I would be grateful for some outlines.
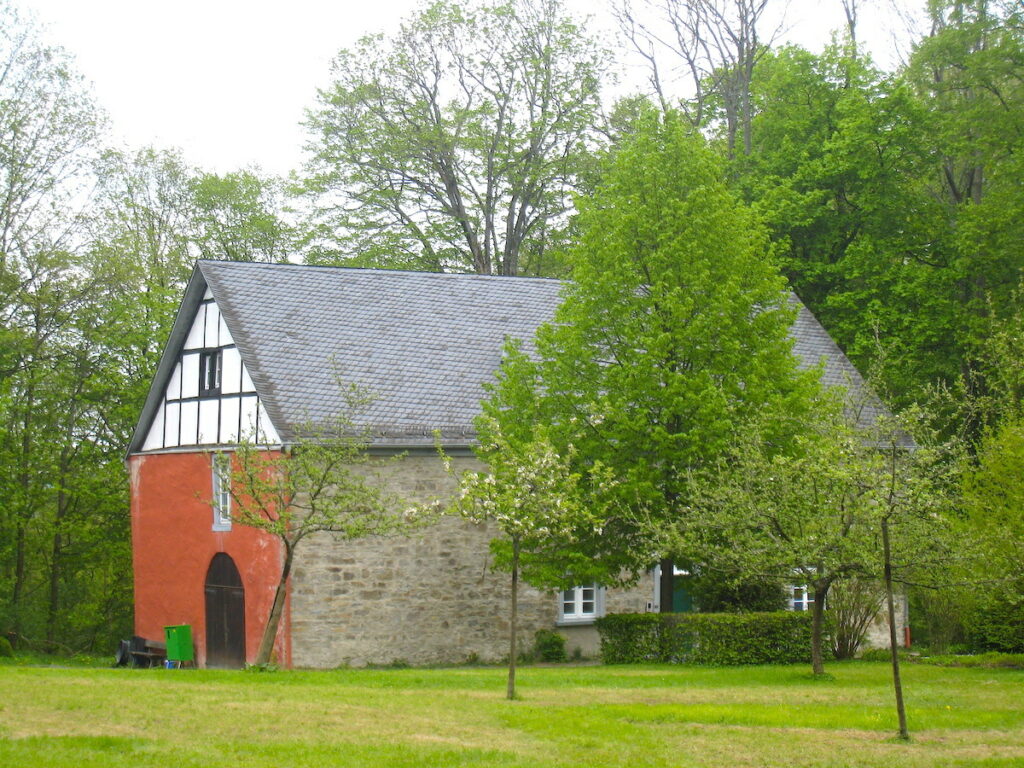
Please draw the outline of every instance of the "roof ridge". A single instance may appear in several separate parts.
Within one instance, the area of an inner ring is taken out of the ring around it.
[[[380,275],[409,275],[442,279],[463,279],[510,280],[564,284],[566,281],[556,278],[528,275],[505,275],[483,274],[472,272],[438,272],[413,270],[333,265],[309,264],[300,264],[289,262],[260,262],[202,258],[195,261],[197,266],[205,264],[234,267],[238,266],[279,269],[284,268],[352,273],[362,273]]]

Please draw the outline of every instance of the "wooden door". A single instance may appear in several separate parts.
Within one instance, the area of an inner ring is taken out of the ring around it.
[[[238,571],[231,557],[224,553],[218,553],[212,558],[207,574],[205,584],[206,642],[206,667],[241,668],[246,661],[245,644],[245,621],[244,588]]]

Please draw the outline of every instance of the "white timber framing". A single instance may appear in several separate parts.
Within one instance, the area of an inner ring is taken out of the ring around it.
[[[144,451],[167,449],[198,445],[232,445],[246,439],[269,445],[281,443],[278,433],[268,417],[250,376],[211,292],[208,288],[198,308],[142,447]],[[209,375],[207,369],[212,365],[216,366],[215,375]]]

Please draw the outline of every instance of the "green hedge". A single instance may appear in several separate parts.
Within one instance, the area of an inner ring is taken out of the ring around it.
[[[771,664],[810,662],[811,617],[808,612],[779,611],[766,613],[728,614],[683,613],[679,614],[611,614],[597,620],[596,624],[601,640],[602,659],[609,664],[652,662],[709,665]]]

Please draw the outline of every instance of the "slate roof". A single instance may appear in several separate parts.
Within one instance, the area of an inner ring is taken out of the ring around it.
[[[482,384],[492,380],[500,362],[505,337],[521,338],[529,350],[537,326],[552,318],[560,299],[562,283],[558,280],[199,260],[129,451],[138,451],[186,335],[192,314],[209,286],[273,423],[286,441],[294,425],[322,420],[341,406],[337,378],[362,386],[375,397],[365,416],[381,444],[401,446],[433,445],[433,431],[439,429],[448,445],[467,445],[473,441],[473,422],[484,394]],[[824,359],[824,383],[866,391],[860,375],[803,304],[793,328],[796,352],[808,367]],[[873,420],[879,406],[869,406],[863,418]]]

